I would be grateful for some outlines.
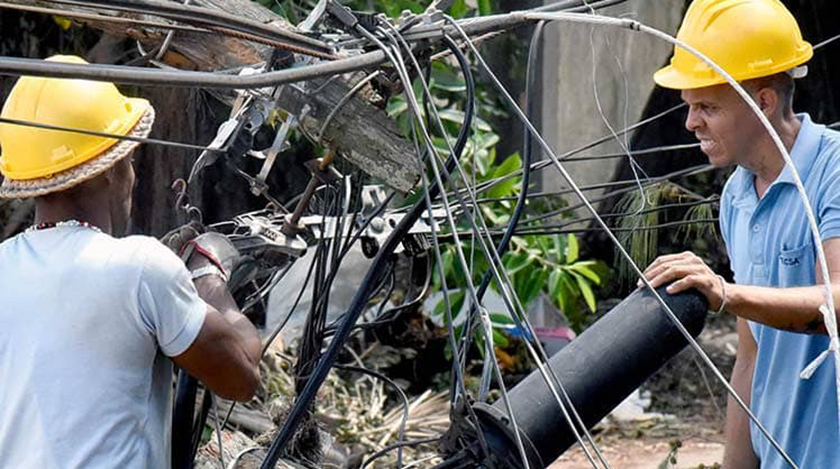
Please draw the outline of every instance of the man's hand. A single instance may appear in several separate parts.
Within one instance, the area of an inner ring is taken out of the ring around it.
[[[644,272],[645,276],[654,288],[671,283],[667,288],[667,293],[674,294],[693,288],[701,292],[706,298],[712,311],[717,311],[724,302],[724,294],[722,281],[702,259],[692,252],[687,251],[679,254],[659,256]],[[637,285],[641,288],[643,284],[640,279]]]
[[[204,232],[204,227],[199,224],[191,221],[190,223],[180,226],[170,231],[161,237],[161,242],[173,251],[175,254],[180,256],[184,245]]]

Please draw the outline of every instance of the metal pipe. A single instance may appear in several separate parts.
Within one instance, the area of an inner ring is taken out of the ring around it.
[[[686,347],[687,341],[649,290],[637,290],[550,359],[549,364],[566,387],[571,405],[578,410],[586,426],[591,428],[672,357]],[[545,468],[576,441],[572,430],[564,419],[560,418],[561,410],[542,377],[535,371],[510,391],[510,401],[520,429],[520,436],[526,445],[531,467]],[[521,468],[508,417],[500,402],[491,405],[480,403],[473,407],[482,423],[482,429],[496,467]],[[695,290],[671,296],[663,287],[657,291],[694,338],[703,330],[708,305],[704,297]]]

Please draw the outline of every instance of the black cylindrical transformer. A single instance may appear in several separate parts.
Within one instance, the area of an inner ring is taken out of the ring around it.
[[[596,424],[666,362],[684,348],[688,342],[649,290],[637,290],[550,359],[550,365],[566,389],[572,404],[588,428]],[[540,372],[536,370],[509,392],[509,398],[531,468],[545,468],[574,443],[576,439],[555,398]],[[491,455],[490,467],[523,467],[514,437],[513,428],[507,416],[503,402],[500,398],[494,405],[476,404],[474,409],[479,418]],[[690,333],[695,337],[703,330],[708,306],[704,297],[694,290],[676,295],[668,295],[662,287],[658,292]]]

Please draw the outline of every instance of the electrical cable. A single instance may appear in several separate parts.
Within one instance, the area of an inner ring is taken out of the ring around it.
[[[377,459],[396,449],[401,449],[408,446],[414,446],[433,443],[440,441],[442,437],[433,437],[429,438],[407,441],[389,445],[378,451],[362,463],[360,469],[367,467],[370,464]],[[402,467],[401,465],[397,467]]]
[[[706,164],[680,170],[661,176],[651,178],[642,182],[645,187],[669,181],[673,178],[691,176],[716,170],[714,166]],[[637,190],[631,183],[625,181],[618,184],[599,184],[577,188],[582,192],[604,188],[616,187],[614,185],[623,185],[628,186],[608,193],[597,199],[590,200],[590,202],[599,201],[603,200]],[[572,206],[563,207],[559,209],[542,213],[541,214],[530,218],[522,223],[530,223],[554,217],[575,209],[585,207],[586,203],[582,202]],[[578,192],[574,188],[556,191],[555,195],[559,195]]]
[[[605,0],[588,3],[586,0],[563,0],[555,3],[534,8],[527,11],[538,12],[552,12],[556,11],[577,12],[589,10],[595,10],[622,3],[623,3],[627,0]]]
[[[364,468],[374,460],[392,450],[397,448],[397,467],[403,467],[403,447],[407,445],[404,439],[405,428],[410,416],[410,406],[409,401],[404,391],[392,380],[386,376],[376,371],[361,367],[342,365],[335,365],[334,368],[365,374],[380,380],[386,383],[396,391],[400,398],[403,409],[403,415],[398,432],[398,443],[390,446],[381,451],[376,453],[361,464],[360,469]],[[439,437],[431,440],[436,441]],[[412,442],[407,443],[412,444]]]
[[[324,58],[330,58],[329,47],[326,43],[292,31],[272,27],[247,17],[234,15],[220,10],[180,4],[147,0],[49,0],[54,3],[137,13],[145,13],[190,24],[199,24],[207,26],[223,28],[251,35],[282,42],[290,46],[302,50],[310,50],[319,54]]]
[[[14,4],[6,2],[0,2],[0,9],[5,9],[42,14],[72,18],[77,18],[85,20],[127,24],[165,30],[175,30],[187,32],[213,34],[215,32],[202,28],[191,26],[164,23],[135,19],[95,14],[63,9],[57,9],[34,6]]]
[[[349,335],[364,306],[364,300],[372,283],[375,283],[381,273],[379,270],[392,253],[403,237],[420,217],[426,206],[418,201],[399,223],[380,249],[359,288],[348,310],[347,316],[336,332],[303,390],[298,395],[298,399],[290,410],[286,420],[273,439],[261,468],[266,469],[273,468],[279,458],[282,450],[294,433],[324,380],[342,345]],[[456,152],[450,155],[448,165],[461,154],[466,143],[468,134],[467,129],[463,127],[455,146]],[[436,185],[428,190],[436,195],[442,189]],[[384,57],[384,52],[378,52]]]
[[[597,468],[594,459],[579,433],[568,410],[570,409],[577,423],[583,431],[586,441],[591,445],[602,465],[609,468],[609,465],[571,402],[565,388],[551,369],[551,377],[544,375],[558,402],[570,427],[588,460]],[[516,229],[523,211],[528,193],[532,155],[532,138],[526,127],[524,134],[523,161],[523,175],[521,192],[505,233],[496,250],[499,264]],[[533,70],[536,66],[537,52],[539,42],[544,26],[544,22],[538,22],[533,33],[528,55],[528,63],[526,69],[526,111],[530,115],[533,111],[533,101],[528,98],[533,85],[532,81],[534,76]],[[465,327],[466,333],[462,336],[465,341],[463,355],[469,346],[469,342],[472,319],[475,313],[474,307],[470,310]],[[479,295],[482,297],[490,283],[493,273],[488,269],[479,288]],[[511,315],[517,326],[523,333],[530,332],[530,337],[537,337],[529,323],[526,331],[520,322],[515,311]],[[536,340],[541,357],[535,350],[529,348],[537,363],[541,360],[547,361],[548,356]],[[568,409],[551,384],[551,378],[556,381],[564,397],[569,404]],[[521,305],[518,305],[524,318],[523,322],[527,323],[527,315]],[[452,41],[452,47],[460,52],[456,45]],[[501,267],[502,274],[507,277],[502,265]],[[474,205],[477,200],[473,199]],[[506,278],[507,283],[511,280]]]
[[[618,132],[619,136],[632,131],[666,116],[687,106],[685,103],[680,103],[659,113],[638,122]],[[606,135],[593,141],[557,156],[559,160],[564,161],[576,155],[613,139],[613,135]],[[475,191],[480,192],[485,191],[493,187],[512,178],[523,175],[523,170],[518,170],[502,176],[483,182]],[[531,168],[532,171],[541,170],[553,165],[550,160],[543,160],[532,163]]]
[[[320,77],[346,73],[379,65],[385,61],[385,56],[380,50],[331,61],[321,62],[306,66],[248,75],[230,75],[221,73],[179,70],[174,71],[100,64],[81,64],[50,62],[38,59],[0,57],[0,74],[13,75],[44,76],[59,78],[71,78],[127,84],[178,87],[230,89],[254,89],[275,87],[280,85],[309,80]]]
[[[126,140],[141,143],[158,145],[184,149],[222,153],[226,152],[229,148],[215,148],[179,142],[170,141],[152,138],[146,138],[129,135],[121,135],[76,128],[72,128],[41,123],[30,121],[0,117],[0,123],[5,124],[59,131],[102,137],[120,140]]]
[[[94,64],[87,65],[47,62],[42,60],[7,57],[0,57],[0,74],[42,76],[85,79],[127,84],[228,89],[253,89],[270,87],[345,73],[379,65],[388,60],[384,52],[378,50],[350,57],[295,68],[250,75],[237,75],[233,76],[211,72],[154,70],[145,68]],[[233,28],[234,24],[241,25],[240,32],[249,33],[266,30],[267,35],[283,41],[289,33],[238,17],[209,9],[199,9],[176,4],[139,0],[143,5],[125,0],[117,0],[122,4],[130,4],[130,7],[119,7],[109,0],[74,1],[70,0],[53,0],[53,3],[93,6],[116,10],[131,11],[148,11],[141,8],[153,5],[152,13],[161,16],[162,12],[177,10],[181,16],[199,22],[212,18],[216,27]],[[526,22],[525,11],[464,20],[465,27],[476,34],[515,26]],[[443,34],[437,26],[427,27],[420,25],[413,28],[418,30],[416,40],[440,38]],[[610,0],[591,4],[596,8],[619,2],[624,0]],[[413,40],[409,31],[406,35],[407,39]]]
[[[634,157],[639,156],[650,155],[663,152],[689,150],[694,149],[700,149],[700,143],[687,143],[683,144],[665,145],[637,150],[633,150],[629,153]],[[626,157],[627,153],[612,153],[610,154],[606,154],[566,158],[564,162],[592,161],[599,160],[612,159]]]
[[[492,346],[492,327],[486,311],[482,308],[483,331],[485,335],[485,341],[488,351],[487,359],[490,360],[499,385],[499,389],[514,431],[516,443],[525,469],[529,469],[529,464],[516,421],[516,417],[513,415],[505,385],[503,381],[500,368],[496,362]],[[418,126],[412,126],[413,133],[419,127],[424,140],[437,186],[444,188],[444,179],[437,164],[436,152],[430,136],[420,117],[422,113],[411,88],[407,87],[406,96]],[[444,208],[448,224],[454,235],[454,242],[458,259],[464,271],[468,270],[462,247],[457,235],[456,226],[447,202],[447,198],[443,197]],[[406,84],[411,82],[407,71],[403,66],[399,44],[397,44],[393,51],[397,58],[392,57],[392,61],[401,75],[402,79]],[[471,280],[468,275],[466,279],[471,299],[474,303],[478,303],[476,292]],[[385,51],[386,46],[373,35],[360,29],[360,32]],[[444,136],[447,132],[440,121],[440,116],[435,113],[433,115]],[[430,95],[427,84],[420,78],[424,94]],[[419,73],[420,68],[409,49],[409,56]],[[449,154],[455,154],[448,139],[443,137],[449,149]],[[453,164],[464,177],[457,157]],[[432,204],[427,190],[423,191],[427,204]],[[424,188],[429,186],[424,172],[420,172],[424,182]],[[461,206],[466,207],[465,201],[458,199]],[[447,180],[451,177],[447,168]],[[416,148],[418,156],[420,153],[419,148]],[[472,222],[472,217],[466,217]]]
[[[533,330],[528,323],[524,310],[515,295],[511,294],[512,290],[512,284],[506,274],[500,258],[496,252],[488,248],[476,227],[472,217],[467,217],[471,224],[473,231],[479,234],[482,249],[485,255],[491,262],[490,266],[501,285],[505,301],[515,320],[516,320],[516,306],[521,310],[525,322],[533,334]],[[463,269],[467,268],[465,262],[449,207],[445,197],[443,200],[445,210],[447,215],[447,219],[454,234],[453,238],[456,248],[456,253]],[[503,384],[498,366],[494,360],[489,361],[493,367],[493,372],[496,373],[502,395],[503,400],[508,408],[509,417],[514,428],[513,433],[518,438],[519,433],[516,425],[515,418],[511,413],[509,406],[507,404],[506,392]],[[551,380],[547,375],[545,369],[541,367],[540,370],[553,392],[578,439],[587,455],[589,455],[567,413],[564,405],[553,386]],[[492,336],[487,332],[493,328],[485,311],[481,310],[482,314],[483,328],[485,332],[485,344],[489,346],[485,356],[495,356],[490,344],[492,344]],[[429,152],[436,152],[427,133],[421,124],[420,127],[426,140]],[[473,303],[477,303],[474,290],[469,276],[467,276],[468,290],[473,300]],[[411,60],[415,67],[419,72],[419,66],[416,60],[411,53],[408,45],[403,42],[403,47],[405,47]],[[425,96],[429,99],[430,93],[428,86],[421,76],[419,79]],[[435,121],[439,127],[441,132],[445,133],[442,123],[434,108],[432,108],[433,114]],[[469,213],[469,209],[461,197],[459,193],[455,194],[465,213]],[[467,180],[465,173],[456,160],[455,167],[458,171],[462,179]],[[520,441],[517,441],[524,464],[528,466],[528,462],[525,455]],[[540,358],[535,350],[529,346],[529,351],[535,358],[540,367]],[[467,187],[466,191],[475,207],[475,196]],[[437,178],[438,174],[434,158],[431,158],[432,168]],[[488,230],[482,216],[477,217],[486,232]],[[603,458],[600,452],[596,449],[603,464],[608,467],[610,467]],[[547,361],[547,355],[543,351],[543,359]],[[509,298],[512,296],[516,299],[516,304]],[[417,109],[416,102],[412,101],[412,105]],[[595,465],[594,461],[590,457],[590,461]],[[523,328],[521,324],[517,323],[520,328]],[[594,447],[594,441],[590,440]],[[409,99],[414,97],[410,94]],[[449,140],[445,140],[448,145]],[[399,68],[400,63],[396,64]],[[387,32],[383,30],[387,36]]]
[[[508,397],[498,364],[494,358],[490,360],[493,372],[496,376],[500,391],[512,426],[516,444],[520,453],[520,458],[527,469],[530,465],[522,443],[521,438],[515,418],[510,407]],[[467,217],[474,232],[478,233],[485,256],[492,261],[490,265],[503,287],[504,298],[509,309],[514,312],[514,307],[510,298],[510,292],[504,287],[509,285],[509,280],[502,271],[507,283],[500,278],[495,262],[501,265],[501,261],[494,250],[489,249],[476,226],[472,217]],[[455,252],[462,267],[466,272],[467,266],[457,233],[451,210],[449,209],[446,197],[442,199],[448,223],[453,233],[453,240],[456,248]],[[485,344],[488,348],[485,357],[495,357],[492,346],[493,341],[492,332],[492,324],[486,311],[482,306],[479,310],[482,321],[482,329],[485,335]],[[436,152],[430,137],[422,122],[418,120],[419,126],[427,146],[427,149],[433,156]],[[476,292],[470,277],[466,276],[466,280],[469,294],[473,303],[479,303],[476,297]],[[435,157],[429,159],[432,164],[432,169],[438,184],[441,185],[441,179]],[[420,115],[419,108],[413,95],[408,92],[407,97],[416,115]],[[455,194],[465,213],[470,213],[469,209],[459,193]],[[466,175],[457,160],[454,164],[462,179],[467,180]],[[445,135],[445,130],[439,116],[434,111],[435,122]],[[421,69],[408,48],[407,44],[404,44],[416,69]],[[421,77],[420,82],[426,95],[430,96],[428,86]],[[475,207],[475,195],[467,188],[467,192]],[[402,64],[401,60],[393,62],[397,69],[401,69]],[[487,232],[483,218],[479,214],[478,219]],[[379,41],[371,35],[366,34],[374,43]],[[549,387],[553,389],[551,380],[546,377]],[[405,81],[407,74],[403,68],[402,73]],[[399,56],[400,52],[398,48],[393,51]],[[556,394],[558,401],[562,407],[562,402]],[[448,146],[449,141],[444,139]]]

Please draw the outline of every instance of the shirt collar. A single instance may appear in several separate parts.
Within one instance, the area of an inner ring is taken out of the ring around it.
[[[801,126],[793,147],[790,152],[790,155],[798,174],[803,182],[807,179],[818,152],[821,139],[825,126],[813,123],[808,114],[800,114],[796,116],[801,119]],[[794,179],[790,166],[786,165],[774,183],[785,183],[794,184]]]
[[[790,153],[791,159],[803,183],[807,178],[811,170],[813,161],[816,157],[825,126],[813,123],[808,113],[796,114],[802,123],[796,139]],[[755,176],[751,171],[739,166],[736,170],[736,176],[738,183],[739,195],[736,199],[736,203],[758,202],[755,194],[754,183]],[[771,185],[782,184],[794,184],[793,174],[787,163],[780,174]]]

